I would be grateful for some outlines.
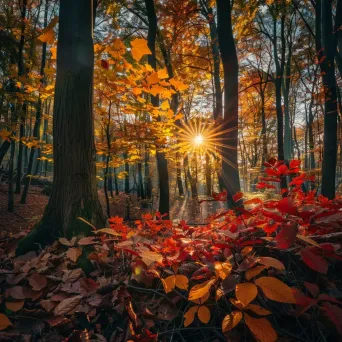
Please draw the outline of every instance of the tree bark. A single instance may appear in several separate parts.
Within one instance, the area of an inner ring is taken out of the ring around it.
[[[334,59],[336,51],[336,39],[334,42],[334,36],[332,20],[332,6],[330,0],[322,0],[322,40],[323,54],[325,57],[321,64],[322,76],[325,92],[324,115],[324,139],[323,143],[324,147],[323,152],[322,177],[322,182],[321,191],[322,195],[332,200],[335,196],[336,169],[337,157],[337,95]],[[318,6],[318,0],[315,5]]]
[[[92,31],[92,0],[61,0],[59,11],[59,31],[57,51],[57,73],[54,103],[53,130],[54,136],[53,144],[54,164],[54,180],[51,195],[41,221],[29,235],[18,243],[17,253],[21,254],[37,247],[36,243],[44,244],[52,242],[58,236],[67,236],[84,235],[89,233],[89,226],[76,218],[82,217],[96,226],[103,226],[105,221],[101,206],[97,196],[93,109],[93,80],[94,58]]]
[[[217,17],[218,25],[217,30],[223,68],[224,74],[224,107],[223,130],[226,131],[223,142],[226,146],[222,150],[222,180],[221,182],[228,191],[228,206],[234,206],[234,201],[232,197],[236,193],[241,191],[240,184],[238,164],[238,75],[238,63],[235,45],[232,28],[231,13],[231,0],[217,0]]]
[[[170,207],[169,204],[169,184],[168,167],[168,163],[166,158],[165,153],[158,151],[160,147],[157,147],[157,151],[156,156],[158,173],[159,177],[159,212],[162,214],[166,214],[165,218],[168,219]],[[152,53],[152,54],[148,56],[148,62],[151,67],[156,70],[156,62],[155,47],[157,31],[157,18],[154,4],[154,0],[145,0],[145,4],[147,12],[148,22],[148,46]],[[159,100],[157,96],[151,96],[151,102],[153,106],[158,107],[159,105]]]

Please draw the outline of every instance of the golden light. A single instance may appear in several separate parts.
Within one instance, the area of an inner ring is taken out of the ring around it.
[[[194,141],[195,145],[199,145],[203,144],[204,140],[203,136],[200,134],[194,137]]]

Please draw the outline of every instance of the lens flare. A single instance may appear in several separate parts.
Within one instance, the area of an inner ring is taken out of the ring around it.
[[[202,135],[198,135],[194,137],[194,142],[196,145],[200,145],[203,144],[204,140],[204,139]]]

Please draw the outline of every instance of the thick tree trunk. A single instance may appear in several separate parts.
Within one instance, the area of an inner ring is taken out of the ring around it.
[[[325,99],[324,108],[324,143],[322,173],[322,184],[321,191],[322,195],[332,200],[335,196],[336,168],[337,158],[337,96],[334,60],[336,49],[336,41],[334,41],[334,36],[332,20],[332,6],[330,0],[322,0],[322,45],[325,58],[321,65],[323,79]]]
[[[159,212],[162,214],[166,214],[165,218],[167,219],[169,214],[170,207],[169,206],[169,184],[168,167],[168,163],[166,158],[165,153],[158,151],[158,146],[156,156],[159,179]],[[157,18],[155,10],[154,1],[152,0],[145,0],[145,4],[147,12],[148,22],[148,46],[152,53],[152,54],[148,56],[148,62],[152,68],[156,69],[156,65],[155,46],[157,31]],[[158,97],[152,96],[151,101],[153,106],[158,107],[159,105],[159,101]]]
[[[217,29],[224,74],[224,107],[223,130],[226,131],[223,142],[226,146],[222,151],[222,182],[228,191],[228,206],[232,207],[234,203],[232,196],[241,191],[240,184],[238,164],[238,76],[238,62],[232,28],[231,15],[231,0],[217,0],[217,15],[218,27]]]
[[[93,78],[94,58],[92,32],[92,0],[61,0],[60,5],[58,46],[57,51],[57,73],[54,103],[53,130],[54,136],[53,146],[54,158],[54,179],[51,196],[41,221],[29,235],[19,243],[17,253],[23,253],[36,247],[35,242],[43,244],[51,242],[59,235],[70,237],[74,235],[87,234],[90,227],[76,218],[82,217],[96,226],[104,226],[105,221],[101,206],[98,199],[96,181],[93,108]]]
[[[4,158],[11,145],[11,141],[5,140],[2,144],[0,148],[0,165],[1,165]]]
[[[292,131],[290,121],[290,100],[289,98],[291,82],[291,70],[292,48],[292,42],[290,42],[288,50],[288,54],[286,66],[285,71],[286,69],[286,77],[283,83],[284,110],[284,157],[288,162],[291,158],[293,153],[292,135]]]

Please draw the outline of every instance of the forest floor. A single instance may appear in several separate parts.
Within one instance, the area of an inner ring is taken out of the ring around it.
[[[0,184],[0,237],[7,236],[9,233],[14,235],[24,231],[29,230],[38,222],[42,215],[45,207],[48,202],[49,197],[42,193],[43,189],[37,186],[31,186],[29,192],[26,205],[20,204],[21,194],[14,194],[14,212],[10,213],[7,208],[8,196],[8,190],[7,185]],[[207,217],[219,210],[224,208],[224,204],[220,202],[204,202],[199,204],[197,199],[193,199],[188,197],[182,197],[174,200],[170,213],[171,219],[175,219],[184,220],[192,224],[197,225],[205,224]],[[142,210],[135,195],[128,196],[121,194],[110,199],[110,217],[118,216],[123,218],[127,217],[127,203],[129,206],[129,212],[130,220],[141,219]],[[103,208],[106,209],[105,199],[103,191],[99,189],[99,198]],[[147,208],[145,212],[150,211]]]

